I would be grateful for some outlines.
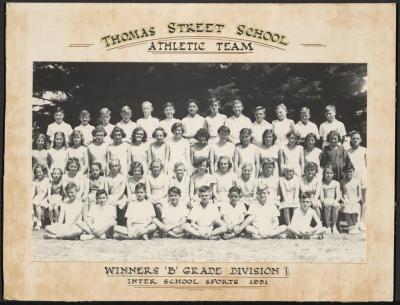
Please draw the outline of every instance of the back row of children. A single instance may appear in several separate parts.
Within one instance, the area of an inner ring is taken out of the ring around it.
[[[242,114],[243,104],[238,100],[233,103],[234,116],[228,119],[218,112],[219,102],[213,99],[210,104],[211,115],[205,119],[197,114],[198,106],[196,101],[190,100],[188,104],[189,116],[180,121],[173,118],[174,108],[172,104],[165,104],[166,119],[160,122],[151,116],[152,105],[145,101],[142,106],[144,117],[135,124],[130,119],[132,112],[128,106],[124,106],[121,111],[122,121],[115,126],[109,123],[111,112],[104,108],[100,112],[102,124],[96,127],[89,127],[90,115],[86,110],[80,113],[81,124],[73,130],[63,119],[63,112],[59,108],[55,114],[55,122],[48,126],[48,137],[40,133],[33,142],[34,185],[35,216],[41,218],[43,205],[54,194],[58,195],[61,185],[65,186],[70,182],[76,182],[79,187],[79,192],[84,200],[93,203],[96,191],[107,187],[111,202],[123,209],[132,196],[136,184],[144,182],[147,187],[147,196],[154,202],[166,196],[168,187],[178,186],[190,205],[199,200],[198,189],[205,185],[211,187],[213,200],[219,204],[225,200],[230,187],[236,186],[241,189],[243,198],[254,198],[259,180],[264,179],[269,185],[269,190],[276,199],[276,205],[283,210],[285,222],[289,225],[293,209],[298,206],[300,190],[312,189],[314,194],[313,206],[319,217],[324,212],[326,223],[336,233],[337,212],[339,208],[339,201],[344,203],[339,192],[345,193],[345,184],[341,189],[333,179],[358,180],[356,194],[360,193],[361,208],[349,214],[358,216],[348,220],[350,227],[355,229],[355,224],[362,228],[365,215],[366,150],[361,145],[360,132],[351,133],[351,147],[346,150],[342,144],[346,133],[343,123],[336,120],[334,106],[326,106],[327,121],[320,125],[320,131],[324,152],[315,146],[319,139],[317,126],[309,121],[310,111],[306,108],[301,109],[301,120],[296,125],[286,117],[286,107],[282,104],[276,107],[277,118],[272,125],[265,121],[265,108],[257,107],[255,111],[256,122],[252,122]],[[37,173],[39,166],[43,172],[50,171],[51,175],[46,200],[42,199],[46,175],[38,180]],[[323,198],[324,183],[336,187],[328,192],[335,199],[333,204]],[[353,166],[352,178],[342,172],[345,162]],[[57,218],[58,209],[49,208],[51,221]],[[147,135],[146,129],[153,135],[153,141],[146,141]],[[52,148],[47,150],[49,137]],[[333,177],[329,180],[329,171],[333,171]],[[70,142],[65,143],[70,132]],[[299,140],[304,143],[304,147],[298,144]]]

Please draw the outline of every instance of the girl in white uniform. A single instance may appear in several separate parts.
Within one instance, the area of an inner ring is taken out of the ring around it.
[[[110,136],[114,142],[108,146],[107,151],[107,161],[110,162],[110,160],[117,159],[120,161],[121,170],[121,174],[127,178],[130,160],[129,155],[130,149],[129,144],[123,141],[126,135],[123,129],[119,127],[114,127],[114,128]]]

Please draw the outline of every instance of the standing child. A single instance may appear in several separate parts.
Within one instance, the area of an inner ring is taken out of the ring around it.
[[[164,113],[166,118],[165,119],[160,121],[159,126],[160,127],[162,127],[167,134],[166,138],[169,140],[172,138],[171,130],[173,125],[181,121],[175,118],[174,119],[175,110],[175,106],[173,103],[169,103],[169,102],[164,104]]]
[[[84,137],[81,131],[77,130],[76,130],[71,133],[69,148],[68,147],[66,156],[67,160],[74,157],[78,159],[80,164],[80,171],[84,174],[86,174],[89,166],[88,153],[87,147],[83,146],[84,141]]]
[[[342,194],[341,202],[342,201],[341,207],[341,211],[344,215],[349,228],[349,233],[352,234],[360,233],[357,220],[359,219],[360,211],[360,202],[362,199],[362,194],[360,181],[354,177],[354,167],[351,163],[347,163],[343,168],[345,176],[341,182]]]
[[[321,186],[322,182],[319,176],[317,176],[318,169],[318,165],[314,162],[306,163],[305,170],[305,174],[302,178],[300,182],[300,190],[302,194],[306,192],[312,195],[311,200],[311,206],[316,212],[319,218],[321,218],[321,208],[322,208],[320,199],[321,193]]]
[[[183,136],[187,139],[189,140],[190,144],[196,143],[194,137],[197,131],[200,129],[205,127],[205,119],[197,113],[199,109],[199,108],[197,100],[193,99],[189,99],[187,103],[187,107],[188,115],[184,118],[182,119],[182,123],[184,132]]]
[[[236,144],[240,143],[240,132],[243,128],[247,128],[251,130],[253,125],[250,119],[242,114],[244,107],[242,101],[238,99],[237,99],[233,101],[232,106],[233,116],[229,117],[227,120],[225,125],[230,129],[230,140],[233,144],[237,145]]]
[[[143,167],[141,163],[135,161],[135,162],[131,163],[130,170],[128,173],[127,188],[127,197],[128,203],[133,201],[136,199],[135,196],[135,189],[137,184],[141,183],[145,183],[145,180],[143,176],[144,175],[144,171]]]
[[[155,140],[153,142],[149,144],[149,150],[148,154],[150,158],[150,162],[157,159],[161,160],[162,163],[165,164],[167,160],[167,158],[169,154],[169,146],[165,141],[167,134],[163,128],[162,127],[158,127],[154,129],[152,136]]]
[[[287,230],[286,225],[279,225],[279,221],[278,218],[280,214],[274,203],[270,202],[268,199],[268,187],[265,185],[259,185],[257,188],[257,198],[249,208],[248,213],[250,215],[248,220],[249,224],[246,228],[247,233],[251,234],[252,239],[271,238],[278,237]]]
[[[148,240],[152,234],[156,231],[157,227],[153,222],[155,215],[154,207],[152,203],[148,200],[146,200],[146,186],[142,183],[138,183],[135,188],[136,200],[129,203],[127,210],[125,214],[127,226],[123,226],[117,225],[114,228],[114,238],[125,239],[139,239]]]
[[[132,140],[132,144],[130,148],[130,151],[131,163],[136,162],[138,162],[142,164],[145,176],[148,172],[148,165],[150,161],[149,162],[150,159],[148,151],[147,139],[147,135],[145,131],[142,127],[138,127],[133,130],[131,140]]]
[[[65,136],[63,132],[56,132],[54,135],[54,139],[52,148],[49,150],[50,164],[50,169],[55,168],[60,168],[63,172],[65,169],[67,159],[67,155],[66,142]]]
[[[291,224],[287,228],[288,232],[294,234],[295,238],[304,238],[308,239],[313,236],[318,236],[318,239],[322,239],[324,230],[320,219],[314,209],[309,209],[312,204],[312,194],[307,192],[304,193],[302,193],[300,204],[300,208],[295,209],[292,220]],[[316,223],[315,227],[310,226],[313,219]]]
[[[277,138],[276,144],[280,146],[285,146],[288,142],[287,134],[289,133],[289,132],[294,130],[294,121],[290,119],[287,118],[287,110],[286,106],[282,103],[275,107],[275,111],[277,116],[277,120],[274,120],[272,123],[274,132]]]
[[[86,217],[85,222],[79,223],[80,227],[83,229],[84,233],[80,236],[80,240],[100,239],[104,240],[108,237],[106,235],[111,231],[116,224],[116,213],[115,208],[111,205],[107,204],[108,198],[106,190],[96,190],[96,204],[92,205]]]
[[[187,219],[191,222],[183,225],[183,230],[188,234],[193,237],[203,239],[211,239],[215,240],[220,239],[220,235],[224,234],[226,232],[226,228],[220,216],[217,206],[211,203],[211,190],[208,186],[204,186],[200,187],[198,191],[200,202],[192,208]]]
[[[60,131],[65,133],[66,138],[69,138],[72,132],[72,126],[64,122],[64,111],[61,107],[57,107],[54,113],[54,116],[55,122],[49,124],[47,130],[46,134],[49,138],[50,139],[50,143],[52,143],[54,139],[54,134]]]
[[[48,203],[47,199],[49,186],[49,180],[47,177],[47,167],[41,164],[36,164],[33,170],[34,175],[33,188],[33,195],[32,202],[34,210],[34,214],[37,220],[34,230],[41,230],[44,216],[44,209],[48,208]]]
[[[341,197],[340,183],[334,179],[334,169],[332,165],[327,165],[324,169],[321,196],[321,201],[324,208],[325,220],[327,228],[326,229],[327,233],[331,232],[335,234],[339,233],[337,229],[338,213],[340,206],[339,202]]]
[[[265,159],[272,159],[274,162],[274,175],[278,177],[279,177],[280,170],[278,160],[279,162],[279,156],[280,148],[279,146],[275,144],[277,138],[273,130],[272,129],[268,129],[266,130],[265,130],[262,136],[263,140],[263,144],[259,148],[260,160],[260,164],[262,164]]]
[[[49,185],[48,194],[48,200],[49,204],[48,204],[50,224],[53,224],[58,221],[59,215],[59,209],[62,204],[62,199],[64,194],[62,184],[62,177],[63,173],[61,169],[53,166],[51,173],[51,180]]]
[[[167,157],[168,162],[167,174],[171,174],[174,170],[176,162],[182,162],[189,170],[190,160],[190,144],[188,140],[183,137],[183,126],[181,122],[177,122],[172,125],[171,129],[173,136],[169,141],[169,153]]]
[[[233,161],[234,157],[236,147],[232,142],[228,142],[229,137],[230,133],[230,129],[224,125],[218,128],[219,141],[214,144],[212,148],[213,150],[213,154],[214,158],[211,165],[214,169],[213,173],[214,172],[216,172],[218,168],[217,169],[217,164],[221,156],[225,156],[229,157],[233,165]]]
[[[112,143],[112,139],[110,137],[110,133],[111,135],[113,129],[115,126],[114,125],[110,123],[112,113],[111,112],[108,108],[102,108],[99,113],[99,121],[100,125],[104,128],[105,132],[105,136],[104,140],[107,144],[108,145]]]
[[[84,140],[85,138],[83,145],[88,146],[92,141],[92,132],[94,128],[95,127],[89,124],[91,117],[90,118],[90,113],[86,110],[81,110],[79,114],[79,118],[81,123],[80,125],[74,128],[74,130],[79,130],[83,134]]]
[[[210,135],[206,129],[204,128],[200,128],[196,133],[194,137],[195,138],[197,142],[192,145],[191,148],[191,164],[193,165],[200,158],[206,158],[210,162],[213,158],[212,153],[213,155],[212,147],[208,142]],[[213,174],[213,167],[210,166],[208,169],[211,174]]]
[[[215,176],[208,173],[209,161],[206,157],[199,157],[194,164],[195,170],[191,178],[189,194],[190,198],[190,207],[196,205],[198,202],[198,192],[201,186],[207,186],[210,190],[212,198],[216,193],[216,188],[215,184],[216,184]]]
[[[98,126],[92,131],[92,135],[95,141],[88,145],[89,164],[91,165],[96,162],[101,164],[101,168],[104,169],[106,175],[108,173],[107,158],[107,150],[108,144],[104,141],[105,135],[106,137],[106,132],[102,126]]]
[[[137,123],[138,127],[142,127],[146,132],[147,135],[152,135],[155,129],[158,127],[159,123],[159,119],[152,117],[153,106],[152,103],[148,101],[143,101],[142,106],[143,118],[138,119]]]
[[[271,124],[265,120],[266,114],[266,110],[264,106],[257,106],[254,110],[254,114],[255,120],[253,123],[252,129],[253,133],[253,144],[257,145],[259,147],[263,145],[263,133],[264,135],[265,130],[273,128]]]
[[[47,149],[48,143],[46,135],[40,133],[34,138],[32,146],[32,168],[33,168],[38,164],[44,165],[47,169],[51,161],[49,153],[49,150]]]
[[[229,157],[225,156],[221,156],[218,162],[218,169],[215,175],[216,183],[216,193],[215,200],[218,206],[220,207],[228,202],[228,195],[229,191],[235,184],[237,176],[233,171],[233,165]]]
[[[162,221],[158,220],[157,218],[153,218],[153,221],[157,226],[166,236],[176,238],[180,238],[184,236],[183,226],[186,224],[187,217],[189,213],[187,206],[187,202],[182,202],[181,195],[181,190],[176,187],[171,187],[168,191],[168,199],[162,206]]]
[[[205,118],[205,127],[208,132],[209,132],[210,136],[210,143],[213,144],[217,142],[218,140],[218,130],[221,126],[225,125],[227,118],[224,114],[219,113],[220,106],[220,102],[219,100],[215,98],[211,98],[209,104],[209,109],[211,113],[210,115]]]
[[[257,185],[263,184],[268,186],[269,193],[269,197],[275,204],[279,209],[281,207],[280,204],[279,181],[279,176],[278,176],[274,174],[275,170],[275,160],[271,158],[265,158],[261,166],[261,172],[257,182]]]
[[[338,144],[340,137],[339,133],[335,130],[331,130],[327,136],[328,145],[324,147],[321,159],[322,166],[324,167],[329,164],[335,165],[335,176],[339,181],[342,177],[342,169],[344,165],[345,157],[345,152],[343,146]]]
[[[346,133],[345,125],[340,121],[339,121],[335,118],[336,116],[336,110],[335,106],[331,105],[329,105],[325,107],[325,113],[326,121],[321,124],[319,130],[319,134],[323,142],[322,147],[323,148],[329,144],[329,141],[328,136],[331,131],[336,131],[338,135],[338,141],[339,143],[343,143]]]
[[[299,202],[300,180],[298,177],[294,175],[294,167],[291,165],[287,165],[283,170],[284,176],[280,178],[280,186],[282,198],[282,206],[284,214],[284,218],[287,225],[290,225],[291,215],[294,209],[299,207]]]
[[[227,230],[227,232],[222,235],[222,239],[231,239],[235,237],[240,235],[250,223],[251,218],[247,217],[247,210],[244,204],[240,200],[241,196],[241,192],[239,188],[235,187],[231,187],[228,192],[228,198],[226,204],[224,204],[221,210],[221,216]]]
[[[366,155],[367,149],[359,144],[362,142],[361,134],[357,131],[353,131],[351,134],[351,148],[346,151],[346,163],[352,163],[355,169],[354,172],[354,177],[360,180],[362,193],[361,208],[359,227],[360,230],[365,230],[366,203],[367,174],[366,159]]]
[[[304,168],[304,155],[303,146],[297,144],[297,134],[292,130],[288,132],[287,137],[288,140],[287,144],[282,146],[280,152],[280,169],[284,168],[288,163],[294,166],[295,175],[299,178],[301,178]]]
[[[319,177],[322,177],[321,158],[322,160],[322,150],[315,146],[317,141],[317,136],[313,133],[308,133],[305,138],[304,159],[305,163],[312,162],[314,162],[318,167],[318,171]]]
[[[108,202],[116,208],[117,216],[117,222],[122,225],[123,221],[124,209],[128,200],[125,195],[126,183],[126,176],[121,174],[121,167],[119,159],[111,159],[109,162],[109,174],[107,178],[106,176],[105,182],[105,186],[108,191]]]
[[[241,174],[241,168],[243,164],[248,163],[252,164],[254,169],[253,174],[255,179],[259,171],[259,152],[257,146],[251,143],[252,133],[251,129],[243,128],[240,132],[240,144],[236,148],[234,159],[235,170],[239,177]]]
[[[50,225],[46,226],[45,231],[46,229],[47,234],[42,237],[45,239],[74,239],[80,236],[82,232],[82,230],[78,224],[82,221],[82,216],[83,204],[80,197],[77,193],[78,191],[78,187],[75,183],[71,182],[66,185],[65,189],[66,197],[63,204],[61,205],[60,214],[59,218],[57,223]]]
[[[135,123],[131,120],[132,112],[131,108],[126,105],[121,108],[120,114],[122,119],[122,120],[115,125],[120,128],[125,132],[126,137],[123,138],[123,142],[131,143],[131,139],[132,131],[137,127]]]
[[[88,202],[88,208],[89,212],[92,205],[96,203],[96,195],[97,191],[106,189],[105,178],[103,169],[101,164],[97,162],[93,162],[90,168],[89,175],[89,181]]]
[[[120,162],[121,170],[121,174],[126,177],[128,173],[128,168],[130,161],[130,145],[122,140],[126,137],[126,135],[123,129],[119,127],[115,127],[112,131],[110,136],[113,141],[113,143],[107,147],[107,158],[108,162],[113,159],[118,159]]]
[[[298,140],[299,144],[303,144],[305,141],[305,139],[308,134],[313,134],[316,138],[317,136],[318,138],[319,134],[318,128],[316,124],[310,121],[311,114],[310,109],[306,107],[302,107],[300,111],[300,121],[295,125],[294,129],[298,137]]]
[[[180,189],[180,193],[181,199],[183,202],[189,203],[190,199],[189,197],[190,181],[190,177],[188,174],[184,163],[178,161],[174,166],[174,173],[171,179],[169,184],[169,188],[174,187],[176,187]]]

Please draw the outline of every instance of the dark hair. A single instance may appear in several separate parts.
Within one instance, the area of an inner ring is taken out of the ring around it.
[[[100,197],[100,195],[105,194],[107,198],[108,196],[107,192],[103,189],[99,189],[101,190],[97,190],[96,194],[96,198]]]
[[[81,110],[79,114],[79,118],[82,118],[84,115],[89,116],[90,119],[90,115],[89,111],[85,110]]]
[[[170,189],[169,187],[168,193],[169,197],[172,193],[175,194],[176,194],[180,196],[181,195],[181,191],[178,187],[174,186],[173,185]]]
[[[141,127],[135,127],[137,128],[133,129],[131,138],[131,142],[134,144],[136,144],[136,133],[139,131],[143,131],[143,136],[142,141],[143,143],[147,141],[147,134],[145,130]]]
[[[193,165],[196,169],[198,167],[205,162],[207,163],[207,168],[210,164],[209,159],[206,157],[205,157],[202,156],[198,158],[194,160]]]
[[[210,137],[210,133],[204,128],[200,128],[200,130],[199,128],[194,136],[194,137],[198,142],[200,138],[201,137],[205,137],[207,141],[208,141]]]
[[[164,104],[163,107],[164,111],[167,107],[171,107],[175,109],[175,107],[174,103],[168,102]]]
[[[286,135],[287,139],[288,138],[292,135],[294,135],[297,140],[298,138],[298,136],[294,130],[290,130]]]
[[[306,162],[304,170],[306,171],[308,169],[315,169],[316,172],[318,172],[318,165],[314,162]]]
[[[332,137],[336,136],[338,139],[339,141],[340,139],[340,133],[339,135],[338,131],[334,130],[332,130],[328,133],[327,137],[327,141],[330,142],[332,138]]]
[[[69,191],[67,190],[74,188],[75,190],[79,190],[79,188],[76,183],[72,182],[69,182],[65,187],[65,191]]]
[[[114,140],[114,137],[115,133],[119,131],[120,133],[121,131],[122,138],[125,138],[126,136],[126,134],[123,129],[117,126],[115,127],[114,127],[110,135],[110,138]]]
[[[90,176],[89,174],[89,179],[92,179],[93,178],[92,173],[92,166],[97,166],[99,168],[100,172],[100,176],[103,176],[104,175],[104,171],[103,171],[101,163],[97,162],[95,162],[91,164],[89,172]]]
[[[59,132],[55,132],[53,138],[53,143],[52,147],[55,148],[55,141],[54,141],[57,135],[61,135],[63,139],[63,145],[61,146],[65,147],[67,146],[66,139],[64,132],[58,131]]]
[[[274,131],[272,130],[274,129],[267,129],[263,132],[262,137],[263,146],[264,145],[266,145],[265,141],[265,137],[268,135],[272,135],[273,139],[273,143],[274,145],[277,139],[277,137]]]
[[[349,170],[353,170],[353,172],[355,168],[352,162],[347,162],[343,167],[343,171],[345,172]]]
[[[36,175],[36,170],[39,168],[41,168],[43,172],[43,173],[46,177],[48,173],[47,167],[44,165],[39,163],[35,165],[33,169],[34,177],[37,178]]]
[[[180,127],[184,133],[184,128],[182,123],[180,122],[175,122],[171,127],[171,132],[173,132],[174,133],[176,129]]]
[[[263,160],[262,158],[261,166],[262,170],[266,164],[273,164],[274,169],[275,167],[275,161],[271,158],[264,158]]]
[[[77,165],[77,171],[79,171],[80,167],[80,163],[78,158],[74,157],[72,157],[68,159],[66,163],[66,168],[67,172],[69,169],[68,169],[71,164],[74,163]]]
[[[133,171],[138,168],[140,168],[142,177],[144,173],[144,171],[142,163],[135,161],[131,163],[130,169],[128,173],[128,175],[132,176],[133,175]]]
[[[312,192],[306,191],[307,192],[302,192],[301,197],[301,199],[312,198],[313,195]]]
[[[242,128],[240,131],[239,138],[240,136],[240,143],[242,139],[242,137],[247,136],[253,137],[252,136],[252,130],[249,128]]]
[[[71,133],[70,137],[69,146],[73,146],[74,145],[73,140],[75,136],[75,135],[79,135],[81,138],[81,145],[84,145],[85,139],[83,133],[79,130],[75,130]]]
[[[163,128],[162,127],[158,127],[156,128],[155,128],[152,134],[152,137],[155,138],[156,136],[157,131],[162,131],[164,138],[168,135],[167,134]]]
[[[313,133],[308,133],[305,138],[305,143],[307,144],[309,139],[312,138],[314,138],[315,142],[316,141],[318,140],[316,135]]]
[[[32,145],[32,149],[36,149],[37,147],[36,148],[36,143],[39,138],[39,137],[43,137],[44,141],[44,146],[42,147],[46,150],[49,142],[48,136],[42,133],[40,133],[36,135],[33,140]]]
[[[325,178],[325,173],[327,169],[331,169],[334,175],[333,178],[335,178],[337,169],[337,166],[335,164],[331,163],[330,163],[326,165],[323,170],[323,179],[325,179],[324,176]]]
[[[103,132],[104,136],[108,135],[107,134],[107,133],[103,126],[99,125],[100,126],[95,127],[92,131],[91,133],[94,138],[95,136],[98,132]]]
[[[64,111],[61,107],[57,107],[54,112],[53,115],[54,115],[59,112],[63,114],[64,116]]]
[[[211,192],[211,190],[209,186],[205,185],[201,186],[198,190],[198,194],[199,193]]]
[[[146,185],[143,183],[138,183],[135,187],[135,192],[139,192],[137,191],[142,190],[146,191]]]
[[[199,104],[197,100],[192,98],[188,99],[188,100],[186,104],[187,108],[191,103],[197,104],[196,105],[199,109]]]
[[[223,125],[219,127],[217,131],[218,133],[219,134],[223,132],[225,132],[229,134],[230,134],[230,128],[224,125]]]
[[[228,192],[229,192],[229,194],[233,193],[234,192],[239,193],[237,194],[241,195],[241,189],[238,187],[234,186],[230,188]]]

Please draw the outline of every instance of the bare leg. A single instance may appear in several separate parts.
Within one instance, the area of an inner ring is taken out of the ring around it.
[[[46,232],[56,236],[58,235],[60,230],[59,231],[59,227],[58,224],[51,224],[53,225],[49,225],[45,227],[45,230]]]
[[[325,216],[326,227],[329,228],[331,227],[331,215],[332,207],[326,207],[324,208]],[[333,227],[333,224],[332,225]]]
[[[287,229],[287,231],[297,236],[302,236],[301,232],[298,230],[290,226],[288,226]]]
[[[128,231],[127,227],[122,226],[118,225],[115,225],[114,228],[114,232],[124,235],[127,237],[128,235]]]
[[[266,236],[264,237],[275,237],[287,231],[287,226],[285,225],[281,225],[274,229]]]
[[[35,228],[36,230],[41,228],[42,226],[42,209],[39,204],[38,206],[34,206],[35,215],[37,219],[36,225]]]
[[[202,236],[199,231],[190,224],[186,223],[187,224],[184,224],[182,228],[183,230],[184,231],[192,236],[196,237],[197,238],[201,238]]]
[[[313,210],[315,210],[317,215],[320,220],[321,218],[321,208],[319,207],[317,207]]]
[[[77,226],[74,225],[72,226],[62,234],[61,239],[73,239],[81,235],[82,233],[82,229]]]
[[[55,222],[58,222],[59,216],[59,206],[56,206],[54,209]]]
[[[223,234],[227,232],[227,228],[225,226],[221,226],[216,228],[211,232],[211,236],[218,236]]]
[[[332,207],[332,226],[333,228],[337,228],[338,216],[339,211],[337,207]]]
[[[151,223],[151,224],[144,228],[143,233],[142,232],[141,236],[143,239],[148,239],[148,235],[155,232],[157,230],[157,226],[153,223]]]
[[[252,238],[256,239],[260,239],[261,238],[260,233],[258,229],[252,225],[248,225],[245,229],[246,232],[250,234],[251,234]]]

